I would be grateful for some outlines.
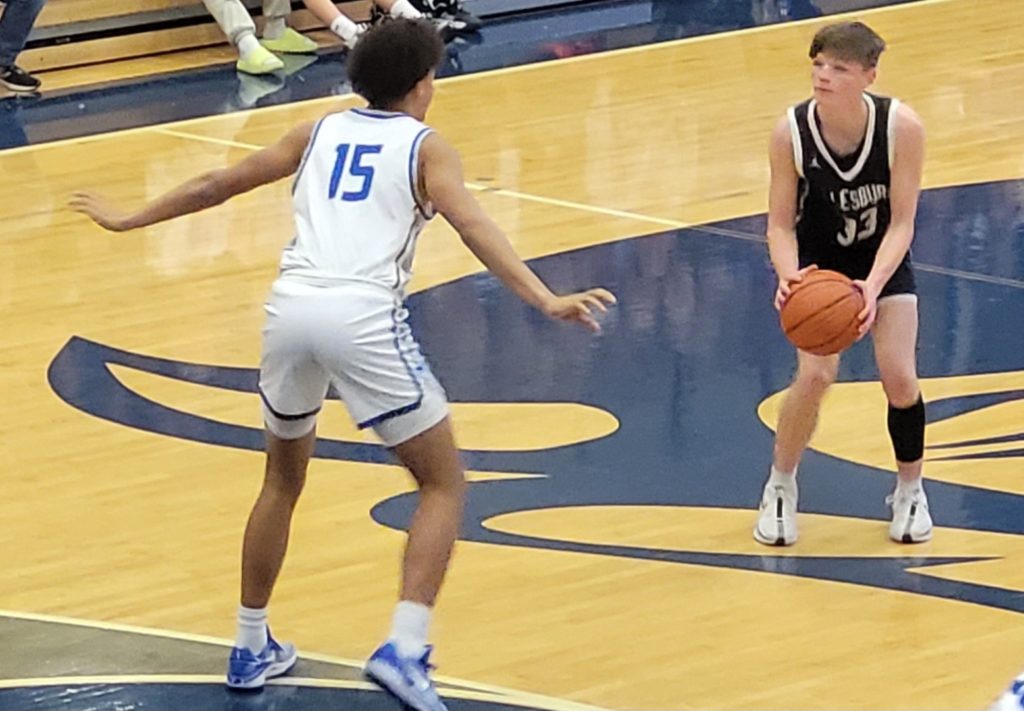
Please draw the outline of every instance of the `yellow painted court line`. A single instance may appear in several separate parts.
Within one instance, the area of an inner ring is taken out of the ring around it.
[[[561,58],[439,79],[437,83],[442,89],[445,85],[521,72],[545,69],[565,64],[592,61],[650,51],[659,51],[685,45],[703,43],[731,37],[756,34],[793,27],[840,21],[844,19],[912,10],[917,8],[970,0],[919,0],[910,4],[893,5],[789,22],[772,24],[668,41],[654,44],[648,44],[565,58]],[[354,93],[255,108],[114,131],[32,145],[0,150],[0,158],[9,155],[124,136],[160,127],[193,125],[240,115],[316,106],[359,98]]]
[[[233,646],[233,640],[197,634],[61,616],[8,610],[0,610],[0,617],[67,625],[208,644],[229,648]],[[439,684],[472,688],[482,695],[476,698],[486,699],[486,695],[498,695],[503,697],[502,702],[516,705],[533,706],[551,711],[609,711],[601,707],[516,690],[495,685],[479,683],[442,675],[435,675],[434,679]],[[363,661],[316,653],[301,652],[299,658],[362,669]],[[223,677],[190,676],[184,675],[176,678],[214,678],[220,681]],[[84,677],[69,677],[79,684]],[[125,677],[110,677],[123,683]],[[460,688],[460,694],[474,693]],[[6,682],[0,680],[0,689]]]

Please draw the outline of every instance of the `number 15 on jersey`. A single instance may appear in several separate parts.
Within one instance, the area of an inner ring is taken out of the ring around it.
[[[363,162],[367,157],[381,153],[382,145],[354,145],[345,143],[337,145],[336,152],[336,160],[329,183],[328,198],[332,200],[338,196],[338,192],[343,183],[346,176],[352,178],[352,187],[357,188],[353,190],[345,190],[341,192],[341,199],[350,202],[364,201],[369,195],[374,177],[374,168],[372,164],[368,165]]]

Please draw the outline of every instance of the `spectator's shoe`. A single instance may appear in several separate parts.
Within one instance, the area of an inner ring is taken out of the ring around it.
[[[443,41],[447,44],[453,41],[459,34],[450,20],[445,17],[437,17],[425,16],[425,18],[431,22],[440,35]]]
[[[318,44],[291,28],[286,28],[282,34],[276,39],[270,39],[264,38],[259,41],[264,47],[272,52],[290,54],[306,54],[315,53],[318,48]]]
[[[0,83],[12,92],[23,93],[32,93],[38,91],[42,83],[36,78],[16,65],[12,65],[0,68]]]
[[[291,644],[280,644],[271,636],[269,628],[267,634],[268,640],[266,646],[257,655],[247,648],[234,647],[230,653],[226,681],[227,687],[238,690],[257,690],[262,688],[268,679],[285,674],[294,666],[297,660],[297,649]]]
[[[443,13],[441,17],[447,20],[451,23],[453,30],[460,35],[472,34],[478,32],[483,25],[482,20],[477,16],[469,12],[458,6],[452,11]]]
[[[239,59],[236,64],[236,69],[247,74],[257,75],[270,74],[285,68],[282,60],[262,46],[248,53],[244,58]]]
[[[428,664],[432,647],[428,646],[420,657],[403,657],[399,655],[393,642],[387,642],[375,651],[365,665],[364,673],[367,678],[380,686],[413,711],[447,711],[447,708],[441,700],[429,675],[434,666]]]
[[[369,23],[370,26],[376,26],[390,19],[390,15],[375,4],[372,4]]]

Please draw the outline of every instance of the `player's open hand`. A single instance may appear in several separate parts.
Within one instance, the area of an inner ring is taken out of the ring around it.
[[[794,285],[802,281],[806,275],[818,269],[818,265],[810,265],[790,275],[784,276],[780,275],[778,287],[775,295],[774,304],[776,309],[780,310],[791,293]]]
[[[601,331],[595,312],[599,314],[607,312],[607,306],[616,303],[616,298],[611,292],[602,288],[593,288],[586,291],[555,297],[547,304],[543,308],[544,313],[550,318],[563,321],[578,322],[595,332]]]
[[[114,207],[105,199],[93,193],[82,191],[75,191],[69,199],[68,204],[71,209],[86,215],[103,228],[116,232],[120,232],[130,229],[126,213]]]
[[[858,317],[861,323],[858,329],[858,340],[868,333],[873,325],[877,314],[877,309],[878,289],[869,282],[862,280],[854,280],[853,283],[861,292],[863,296],[865,305]]]

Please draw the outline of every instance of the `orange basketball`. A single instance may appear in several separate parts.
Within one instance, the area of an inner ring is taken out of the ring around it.
[[[843,274],[829,270],[816,270],[805,276],[802,281],[796,284],[782,308],[780,316],[782,328],[786,336],[797,348],[818,355],[830,355],[843,351],[856,341],[860,322],[858,315],[864,307],[863,297],[859,289]]]

